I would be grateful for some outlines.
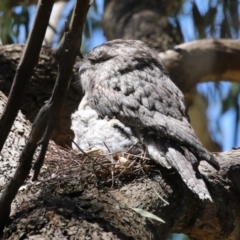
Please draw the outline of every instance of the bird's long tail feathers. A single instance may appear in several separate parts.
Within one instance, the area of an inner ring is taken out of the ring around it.
[[[189,124],[184,121],[180,121],[176,119],[165,116],[157,112],[154,118],[148,119],[149,121],[144,122],[145,125],[155,129],[157,128],[157,131],[162,138],[165,138],[171,140],[171,139],[175,142],[177,142],[182,145],[185,146],[192,151],[199,161],[201,160],[205,160],[217,170],[221,169],[220,168],[219,164],[214,156],[205,149],[200,141],[197,137],[193,129]]]
[[[198,170],[193,168],[194,164],[194,160],[195,158],[191,152],[188,152],[187,156],[186,157],[186,153],[182,153],[182,152],[178,146],[170,144],[171,143],[165,143],[166,150],[166,157],[169,162],[178,172],[183,180],[190,190],[191,190],[198,195],[200,199],[205,200],[207,199],[212,202],[212,199],[203,179],[198,171]],[[190,159],[186,159],[189,158],[190,156]]]

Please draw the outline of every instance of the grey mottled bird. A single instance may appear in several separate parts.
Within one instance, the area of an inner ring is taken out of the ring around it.
[[[106,43],[93,49],[85,58],[82,63],[79,70],[80,81],[85,95],[80,105],[80,109],[84,109],[86,105],[95,110],[101,118],[116,119],[129,128],[136,138],[137,138],[145,145],[146,149],[153,160],[167,168],[172,168],[176,169],[188,187],[202,199],[212,199],[204,182],[199,173],[197,168],[201,160],[205,160],[218,170],[220,168],[213,155],[204,148],[190,125],[184,98],[183,94],[178,88],[170,79],[163,67],[160,59],[157,53],[146,46],[143,42],[134,40],[115,40]]]

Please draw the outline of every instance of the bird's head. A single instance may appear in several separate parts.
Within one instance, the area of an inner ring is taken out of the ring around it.
[[[79,76],[82,88],[85,91],[91,90],[91,87],[94,83],[96,77],[101,75],[101,79],[105,78],[115,77],[119,74],[124,74],[125,72],[129,72],[133,70],[147,68],[158,67],[162,73],[164,70],[157,52],[149,48],[146,44],[141,41],[135,40],[128,40],[118,39],[116,40],[110,41],[99,46],[94,48],[88,55],[85,55],[79,69]]]

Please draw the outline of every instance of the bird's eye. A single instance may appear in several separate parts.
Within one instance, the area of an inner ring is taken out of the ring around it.
[[[89,69],[90,66],[88,64],[84,63],[83,62],[80,66],[78,71],[79,75],[83,74],[87,69]]]
[[[115,57],[116,56],[111,56],[106,54],[102,56],[100,56],[97,58],[91,58],[89,55],[88,59],[91,63],[92,64],[96,64],[105,62]]]

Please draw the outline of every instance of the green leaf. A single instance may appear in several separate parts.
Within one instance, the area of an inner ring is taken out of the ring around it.
[[[157,216],[149,212],[139,208],[130,208],[133,210],[141,216],[144,217],[153,219],[160,222],[164,223],[166,222]]]

